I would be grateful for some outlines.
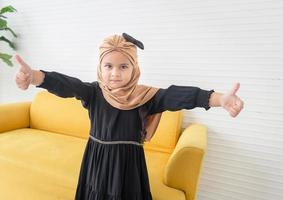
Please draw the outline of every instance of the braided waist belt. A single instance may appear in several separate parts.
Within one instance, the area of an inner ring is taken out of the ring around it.
[[[143,146],[143,143],[141,143],[134,141],[103,141],[98,139],[91,135],[89,135],[90,139],[92,139],[92,140],[102,144],[131,144],[141,146]]]

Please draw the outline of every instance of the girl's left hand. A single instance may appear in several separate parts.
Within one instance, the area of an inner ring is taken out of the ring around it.
[[[222,95],[220,99],[220,105],[226,110],[227,110],[232,117],[236,117],[240,112],[243,109],[244,103],[236,94],[240,87],[240,83],[236,83],[230,91],[225,94]]]

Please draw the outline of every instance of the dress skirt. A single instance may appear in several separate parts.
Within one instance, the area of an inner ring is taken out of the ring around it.
[[[152,195],[151,195],[147,169],[143,146],[140,146],[132,144],[104,144],[94,141],[89,137],[83,157],[75,199],[78,200],[152,200]]]

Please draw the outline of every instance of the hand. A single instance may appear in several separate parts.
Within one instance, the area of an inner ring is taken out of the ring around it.
[[[20,67],[17,73],[16,74],[15,81],[17,85],[20,89],[24,90],[28,89],[29,85],[31,84],[33,79],[33,75],[32,70],[29,65],[27,65],[19,55],[16,55],[15,57],[17,62],[19,63]]]
[[[232,117],[236,117],[240,112],[243,109],[244,103],[236,94],[240,87],[240,83],[236,83],[230,91],[225,94],[222,95],[220,99],[220,105],[226,110],[227,110]]]

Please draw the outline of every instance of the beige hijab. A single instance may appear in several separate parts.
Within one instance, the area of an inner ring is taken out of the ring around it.
[[[99,85],[102,91],[104,97],[109,104],[116,108],[124,110],[128,110],[133,109],[140,106],[144,104],[153,97],[159,88],[152,87],[143,85],[138,85],[138,81],[140,76],[140,71],[139,66],[137,60],[137,47],[132,42],[128,42],[123,36],[117,35],[113,35],[104,39],[102,43],[99,48],[100,54],[100,61],[97,70],[97,77]],[[102,78],[101,69],[101,64],[103,57],[113,51],[118,51],[125,55],[129,60],[133,66],[133,72],[130,80],[126,86],[115,89],[110,89],[105,83]],[[155,132],[159,123],[162,113],[156,113],[158,114],[151,115],[141,120],[146,120],[145,127],[143,127],[146,132],[142,139],[148,141],[151,139]]]

